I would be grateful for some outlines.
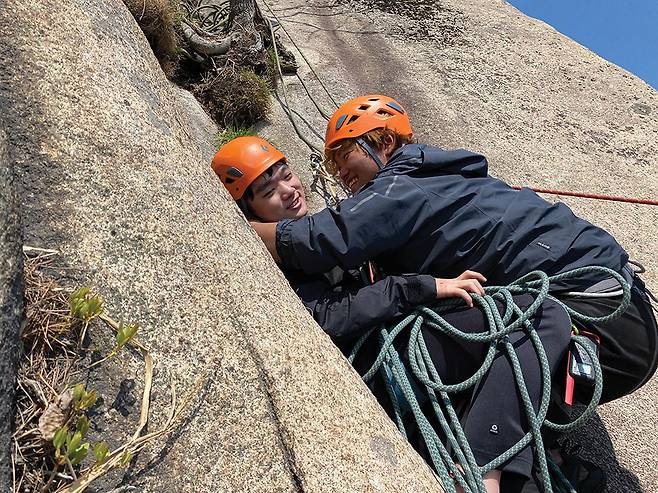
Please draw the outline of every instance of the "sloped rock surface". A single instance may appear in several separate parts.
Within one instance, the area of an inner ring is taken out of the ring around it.
[[[0,92],[4,126],[12,153],[26,244],[61,251],[58,276],[65,286],[89,286],[105,298],[109,313],[116,319],[140,323],[140,340],[154,353],[156,372],[150,431],[163,422],[169,401],[168,380],[173,379],[180,397],[193,390],[194,382],[210,368],[182,426],[170,438],[147,449],[125,476],[112,475],[106,489],[122,481],[144,491],[261,491],[440,491],[436,478],[395,429],[341,355],[310,318],[210,168],[214,128],[192,98],[167,82],[134,20],[118,0],[48,0],[38,3],[9,0],[0,9]],[[106,373],[91,381],[112,380],[116,386],[108,386],[97,419],[97,426],[116,443],[132,431],[118,416],[135,423],[138,409],[130,392],[138,396],[143,371],[138,360],[111,360]]]
[[[276,3],[275,11],[339,104],[355,96],[371,93],[387,94],[400,100],[410,113],[418,140],[449,148],[462,147],[484,153],[489,159],[490,173],[516,185],[652,199],[658,198],[658,92],[633,75],[603,59],[542,22],[531,19],[501,0],[433,1],[362,0],[331,4],[321,1],[284,0]],[[604,467],[610,476],[608,491],[658,491],[656,460],[658,456],[658,378],[654,378],[635,394],[600,407],[600,419],[578,437],[590,459]],[[635,259],[646,265],[645,281],[654,292],[658,290],[658,207],[545,195],[548,200],[563,200],[579,215],[609,230]],[[322,136],[326,124],[297,80],[287,77],[290,105]],[[308,166],[308,150],[298,139],[285,141],[282,137],[293,132],[282,112],[265,131],[282,141],[284,152],[302,166]],[[335,107],[301,59],[300,74],[325,112],[332,113]],[[320,144],[306,125],[300,125],[308,138]]]
[[[9,491],[12,483],[12,468],[10,452],[10,441],[14,412],[14,394],[17,356],[19,352],[19,333],[23,307],[21,283],[22,256],[18,207],[13,174],[5,133],[0,128],[0,491]]]

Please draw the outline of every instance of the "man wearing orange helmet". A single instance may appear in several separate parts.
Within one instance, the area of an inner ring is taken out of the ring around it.
[[[304,191],[300,181],[289,169],[285,155],[264,139],[253,136],[235,138],[223,146],[216,154],[212,162],[212,168],[241,209],[250,218],[255,218],[261,221],[274,221],[286,218],[296,219],[307,214],[307,208]]]
[[[292,269],[283,269],[293,288],[322,328],[337,341],[351,340],[373,326],[394,319],[420,305],[431,303],[438,298],[461,297],[467,304],[473,305],[469,292],[484,293],[480,282],[485,278],[476,272],[465,272],[453,279],[436,279],[429,275],[392,276],[365,287],[356,273],[337,268],[326,274],[307,275]],[[258,136],[236,138],[225,145],[217,152],[212,162],[213,169],[247,218],[253,221],[274,221],[304,217],[307,213],[306,197],[301,182],[288,166],[285,156],[268,142]]]
[[[254,226],[273,256],[282,266],[313,274],[338,266],[351,268],[370,258],[389,275],[411,272],[447,277],[468,269],[482,272],[492,284],[505,285],[536,269],[552,275],[591,265],[607,267],[622,275],[631,285],[631,304],[621,318],[607,323],[587,323],[585,328],[601,337],[600,357],[604,378],[603,403],[633,392],[649,380],[658,365],[657,327],[645,285],[628,263],[628,255],[609,233],[578,217],[563,203],[551,204],[529,189],[516,190],[488,174],[488,164],[485,156],[464,150],[445,150],[427,145],[412,144],[413,133],[408,114],[398,102],[386,96],[370,95],[351,100],[340,107],[328,122],[325,145],[325,162],[329,170],[337,175],[354,195],[338,206],[304,218]],[[604,279],[591,274],[578,279],[555,283],[553,294],[579,312],[594,316],[610,314],[620,304],[619,284],[613,279]]]
[[[471,307],[473,302],[468,292],[484,293],[480,281],[486,280],[480,274],[468,271],[453,279],[442,279],[427,275],[409,275],[389,276],[370,285],[363,285],[358,273],[337,267],[326,273],[307,274],[298,270],[283,267],[283,271],[292,287],[319,324],[347,356],[357,339],[367,330],[382,323],[388,323],[420,305],[430,304],[438,298],[460,297]],[[271,221],[303,218],[307,210],[304,191],[298,178],[288,167],[284,155],[266,141],[257,137],[240,137],[220,148],[213,160],[212,167],[246,216],[253,221]],[[486,463],[524,435],[522,410],[518,403],[511,401],[504,402],[496,425],[505,437],[492,451],[487,447],[491,402],[496,396],[515,392],[515,384],[511,369],[504,358],[499,358],[493,365],[470,406],[470,411],[464,422],[465,432]],[[480,365],[488,344],[460,343],[445,335],[423,328],[423,336],[436,368],[446,383],[456,383],[470,377]],[[553,366],[565,351],[568,340],[568,330],[557,330],[568,327],[567,313],[554,302],[547,302],[533,322]],[[539,398],[541,386],[538,364],[531,341],[518,342],[518,352],[522,367],[526,368],[529,393],[535,401]],[[472,308],[443,314],[444,319],[454,326],[475,332],[485,332],[486,322],[482,310]],[[362,375],[370,368],[378,351],[377,332],[365,343],[353,365]],[[393,405],[389,398],[385,380],[378,378],[368,385],[389,415],[393,417]],[[533,458],[528,449],[507,469],[524,474],[527,467],[523,465]],[[409,425],[410,441],[423,454],[423,438],[414,435],[413,425]],[[485,479],[486,484],[498,481],[499,471],[491,471]],[[514,298],[520,306],[528,306],[533,300],[529,297]],[[402,359],[406,359],[406,351],[401,350]]]
[[[411,144],[413,133],[408,115],[399,103],[386,96],[372,95],[351,99],[336,111],[328,123],[325,144],[325,163],[354,194],[335,209],[328,209],[296,221],[284,220],[274,224],[254,225],[257,231],[276,260],[286,267],[314,274],[335,267],[351,268],[372,259],[389,275],[410,272],[448,277],[468,269],[483,273],[491,284],[505,285],[532,271],[540,270],[550,275],[592,265],[607,267],[621,274],[632,287],[632,301],[626,313],[613,323],[593,324],[587,327],[611,344],[602,344],[600,358],[605,380],[602,402],[607,402],[632,392],[648,381],[658,365],[657,328],[645,285],[628,263],[628,255],[609,233],[576,216],[565,204],[547,202],[530,189],[516,190],[488,174],[488,164],[485,156],[464,150],[445,150],[427,145]],[[555,295],[575,309],[593,316],[600,316],[611,312],[619,305],[618,284],[614,280],[584,277],[554,285]],[[572,293],[582,289],[593,296],[579,297]]]

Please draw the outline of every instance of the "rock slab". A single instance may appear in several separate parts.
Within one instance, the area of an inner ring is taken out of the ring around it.
[[[12,484],[12,470],[10,441],[14,414],[14,402],[16,375],[16,364],[19,352],[19,334],[23,309],[22,288],[21,284],[22,262],[20,226],[14,179],[5,133],[0,128],[0,491],[10,491]]]
[[[66,287],[88,286],[103,296],[112,318],[141,324],[139,337],[157,360],[150,430],[163,423],[169,404],[168,380],[174,380],[180,398],[194,389],[197,378],[208,373],[180,428],[168,439],[152,445],[124,475],[109,476],[101,489],[109,490],[121,483],[154,492],[246,492],[441,491],[434,475],[406,443],[344,359],[304,309],[208,165],[214,152],[212,144],[215,128],[190,97],[167,81],[136,23],[119,0],[7,0],[0,9],[0,91],[4,126],[12,155],[26,244],[61,251],[58,278]],[[113,380],[118,394],[104,393],[94,432],[102,428],[115,445],[128,434],[137,414],[133,393],[137,396],[144,372],[139,360],[117,359],[94,381]]]

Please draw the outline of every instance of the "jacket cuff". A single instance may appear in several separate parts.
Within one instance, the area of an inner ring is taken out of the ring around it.
[[[410,302],[415,305],[425,305],[433,303],[437,300],[436,282],[434,277],[430,275],[413,275],[407,277],[407,295]]]
[[[285,219],[277,222],[275,236],[277,253],[281,259],[281,263],[283,266],[296,268],[294,261],[295,258],[292,241],[291,227],[292,219]]]

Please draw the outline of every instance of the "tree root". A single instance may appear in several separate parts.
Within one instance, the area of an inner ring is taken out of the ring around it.
[[[228,37],[218,41],[211,41],[204,38],[195,32],[191,26],[185,22],[181,23],[183,37],[194,51],[203,54],[212,56],[217,55],[222,55],[227,53],[231,47],[231,44],[237,40],[239,33],[233,33]]]

